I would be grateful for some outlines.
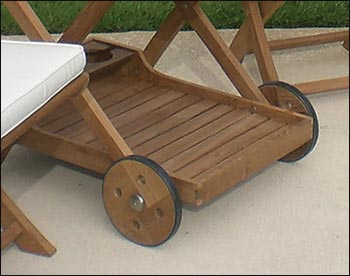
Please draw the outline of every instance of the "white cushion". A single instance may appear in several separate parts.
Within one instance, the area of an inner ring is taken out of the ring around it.
[[[41,107],[47,102],[64,87],[83,72],[86,62],[85,54],[82,46],[79,45],[37,42],[17,41],[9,41],[1,40],[1,139],[5,136]]]

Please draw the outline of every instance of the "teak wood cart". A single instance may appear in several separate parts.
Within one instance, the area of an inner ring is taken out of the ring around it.
[[[318,124],[316,114],[308,100],[295,88],[285,83],[270,83],[259,89],[220,37],[200,8],[199,2],[177,2],[174,16],[164,24],[158,32],[144,51],[107,40],[86,37],[112,4],[110,1],[91,1],[83,10],[58,41],[83,44],[87,53],[88,63],[86,71],[90,76],[88,91],[52,112],[17,142],[22,145],[89,170],[104,175],[103,196],[106,210],[114,226],[127,238],[138,244],[149,246],[160,245],[176,233],[181,221],[181,203],[196,207],[203,205],[277,160],[294,161],[303,157],[314,148],[318,135]],[[243,97],[236,96],[168,76],[157,71],[152,66],[180,28],[179,21],[185,20],[177,13],[185,9],[192,25],[214,55],[221,63]],[[7,7],[30,40],[54,41],[26,2],[5,2]]]

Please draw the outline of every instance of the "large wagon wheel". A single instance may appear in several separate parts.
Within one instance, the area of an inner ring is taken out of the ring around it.
[[[170,176],[155,162],[143,156],[132,155],[121,159],[112,164],[108,170],[104,178],[103,189],[103,198],[106,211],[116,229],[126,238],[140,245],[147,246],[157,246],[169,240],[177,231],[181,222],[182,214],[182,208],[180,198]]]

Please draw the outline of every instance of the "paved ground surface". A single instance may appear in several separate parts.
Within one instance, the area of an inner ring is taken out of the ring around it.
[[[14,245],[1,253],[1,274],[208,274],[349,274],[349,91],[339,91],[309,97],[318,114],[320,123],[320,139],[314,151],[301,161],[293,164],[276,163],[199,211],[184,210],[182,223],[178,232],[170,241],[158,248],[145,248],[134,245],[116,233],[105,212],[101,196],[101,180],[68,167],[58,161],[18,146],[14,148],[1,170],[1,185],[46,236],[59,249],[51,259],[23,253]],[[180,33],[155,68],[171,75],[230,92],[235,90],[196,35],[192,32]],[[337,43],[327,45],[273,52],[273,56],[281,80],[291,83],[349,75],[348,52]],[[132,32],[126,33],[103,35],[124,43],[143,48],[152,35],[152,32]],[[296,30],[268,30],[269,37],[276,38],[327,31],[326,29],[300,29]],[[249,55],[244,62],[244,66],[259,85],[260,81],[254,57]],[[228,44],[235,31],[227,30],[220,32]]]

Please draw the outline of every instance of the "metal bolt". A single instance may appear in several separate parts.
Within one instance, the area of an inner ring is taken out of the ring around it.
[[[137,212],[141,212],[144,208],[145,204],[145,202],[142,196],[138,194],[133,194],[129,199],[129,203],[131,208],[135,211]]]

